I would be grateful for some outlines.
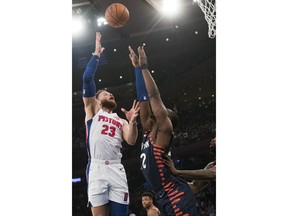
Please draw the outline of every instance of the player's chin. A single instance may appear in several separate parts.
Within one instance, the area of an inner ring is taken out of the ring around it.
[[[114,109],[117,107],[117,102],[116,104],[115,100],[112,100],[111,102],[111,106],[114,106],[113,110]]]
[[[115,109],[117,106],[117,102],[116,104],[115,100],[109,100],[107,101],[103,101],[102,104],[103,107],[106,107],[111,109]]]

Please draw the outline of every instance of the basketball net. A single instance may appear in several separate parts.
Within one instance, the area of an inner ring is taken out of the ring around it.
[[[198,5],[201,9],[205,16],[205,20],[207,21],[208,25],[208,36],[211,38],[215,38],[216,34],[216,1],[214,0],[197,0]]]

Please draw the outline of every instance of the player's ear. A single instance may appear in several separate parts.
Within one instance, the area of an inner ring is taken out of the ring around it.
[[[102,105],[100,100],[96,99],[96,104],[98,105]]]

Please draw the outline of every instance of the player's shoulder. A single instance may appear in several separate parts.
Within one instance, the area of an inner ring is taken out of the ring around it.
[[[124,122],[128,124],[128,121],[126,119],[122,118],[120,118],[117,114],[118,113],[114,113],[116,114],[115,116],[116,120],[121,121],[122,121],[123,124]]]
[[[160,213],[159,209],[155,206],[153,206],[153,207],[149,209],[149,213],[153,213],[153,215],[158,214],[156,215],[160,215]]]

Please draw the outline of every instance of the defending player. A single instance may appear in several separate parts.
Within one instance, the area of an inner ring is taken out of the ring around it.
[[[164,164],[164,159],[160,156],[163,154],[167,154],[170,149],[170,144],[173,137],[173,126],[175,127],[177,120],[176,114],[170,110],[167,110],[161,99],[158,89],[148,69],[147,58],[143,47],[138,48],[139,59],[131,47],[128,48],[130,52],[129,56],[134,67],[135,66],[137,98],[140,102],[141,111],[140,112],[140,118],[144,133],[141,149],[141,170],[147,182],[155,192],[155,201],[164,209],[160,209],[162,215],[180,216],[183,215],[187,216],[192,215],[197,215],[196,204],[195,198],[193,192],[186,182],[179,178],[172,175]]]

